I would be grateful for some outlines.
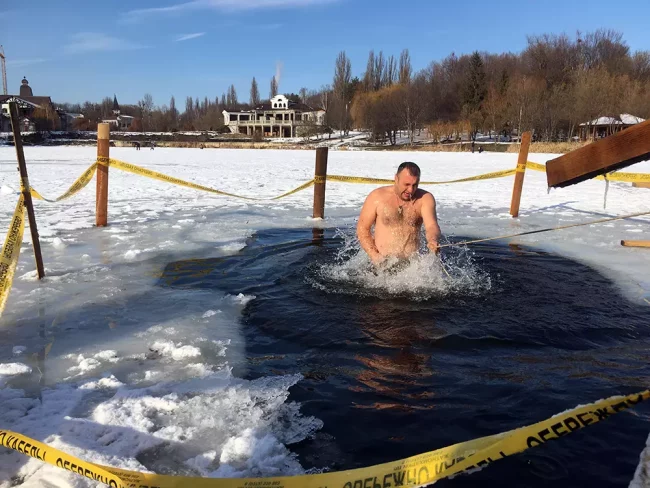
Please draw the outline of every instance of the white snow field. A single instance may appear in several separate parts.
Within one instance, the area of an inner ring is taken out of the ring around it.
[[[0,323],[0,426],[32,437],[86,460],[133,470],[147,470],[145,459],[164,459],[167,473],[220,477],[307,473],[310,467],[301,465],[291,446],[322,428],[321,420],[303,415],[298,404],[287,402],[290,387],[302,379],[298,376],[274,376],[245,381],[246,360],[239,319],[242,308],[255,296],[221,294],[217,291],[161,288],[155,281],[167,263],[175,260],[232,254],[244,247],[256,229],[322,226],[348,228],[354,225],[363,200],[374,186],[328,183],[325,221],[311,220],[312,189],[276,201],[254,202],[217,196],[113,170],[109,173],[109,228],[94,228],[94,182],[70,199],[59,203],[35,202],[47,278],[38,282],[27,228],[12,291]],[[603,210],[604,181],[591,181],[548,193],[544,173],[527,171],[519,220],[508,215],[514,177],[427,187],[436,196],[441,227],[446,236],[489,237],[650,210],[650,189],[634,188],[630,184],[612,183]],[[257,197],[272,197],[313,178],[315,151],[159,149],[110,148],[112,157],[228,192]],[[510,242],[535,246],[586,263],[616,282],[626,298],[639,303],[650,299],[650,251],[620,247],[620,239],[650,239],[650,216],[511,239]],[[399,162],[411,160],[422,166],[422,180],[447,180],[515,167],[517,154],[330,151],[328,173],[391,178]],[[48,199],[58,196],[96,159],[95,147],[26,147],[25,151],[31,184]],[[6,449],[0,449],[0,486],[95,486],[91,481]],[[3,240],[16,203],[19,187],[14,148],[0,146],[0,233]],[[650,163],[645,161],[625,170],[650,173]],[[528,159],[543,163],[554,156],[533,154]]]

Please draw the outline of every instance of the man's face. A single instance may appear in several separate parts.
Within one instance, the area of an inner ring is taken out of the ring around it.
[[[395,192],[402,201],[410,201],[414,196],[417,190],[419,183],[419,177],[414,176],[406,169],[405,169],[395,176]]]

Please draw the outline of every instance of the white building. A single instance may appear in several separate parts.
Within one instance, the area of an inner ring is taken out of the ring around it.
[[[229,127],[231,133],[239,133],[249,135],[260,134],[264,137],[295,137],[301,135],[301,127],[312,125],[324,125],[325,111],[321,110],[316,110],[302,103],[290,101],[283,95],[277,95],[267,102],[251,110],[243,111],[223,111],[225,125]]]

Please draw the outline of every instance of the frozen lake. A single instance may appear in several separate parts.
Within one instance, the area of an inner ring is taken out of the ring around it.
[[[395,283],[359,282],[350,293],[331,293],[350,284],[339,281],[346,269],[333,269],[326,277],[316,272],[335,262],[340,249],[355,249],[350,239],[363,199],[374,186],[328,183],[325,222],[311,220],[311,189],[277,201],[255,203],[207,194],[111,170],[109,196],[109,228],[94,229],[94,182],[73,198],[59,203],[35,202],[47,278],[37,282],[28,231],[8,303],[0,322],[0,427],[20,432],[87,460],[135,470],[218,477],[296,474],[322,469],[347,469],[382,462],[531,423],[582,403],[647,389],[650,306],[650,254],[645,250],[620,247],[619,240],[648,238],[650,216],[529,236],[468,250],[452,264],[457,273],[471,270],[469,281],[453,288],[416,268]],[[508,215],[513,178],[427,187],[436,196],[442,232],[451,240],[507,234],[650,210],[650,190],[612,182],[604,211],[604,182],[594,181],[547,193],[545,174],[528,171],[518,220]],[[496,481],[513,472],[529,486],[543,486],[551,480],[584,479],[584,486],[626,486],[632,478],[650,428],[649,407],[642,405],[574,436],[501,462],[481,472],[445,482],[445,486]],[[155,149],[110,148],[112,157],[228,192],[257,197],[275,196],[313,178],[314,151]],[[447,180],[515,167],[516,154],[479,154],[331,151],[329,173],[390,179],[400,161],[411,160],[421,165],[423,180]],[[59,196],[95,158],[95,148],[29,147],[25,150],[32,185],[48,198]],[[0,452],[0,486],[44,486],[91,486],[86,480],[7,450]],[[0,146],[0,229],[7,229],[15,205],[18,186],[14,148]],[[310,246],[311,227],[326,227],[324,246]],[[349,311],[317,326],[328,305]],[[342,421],[368,428],[354,434],[341,429]],[[416,319],[404,322],[392,310],[411,311]],[[650,172],[647,161],[625,171]],[[542,163],[551,157],[533,154],[528,159]]]

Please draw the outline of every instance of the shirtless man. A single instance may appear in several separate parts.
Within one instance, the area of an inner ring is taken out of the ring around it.
[[[389,257],[407,259],[418,251],[421,225],[424,224],[428,249],[437,253],[441,232],[437,221],[435,200],[432,194],[418,188],[420,177],[420,169],[415,163],[405,162],[398,167],[394,185],[377,188],[370,193],[363,205],[357,226],[357,235],[362,247],[376,266]],[[374,224],[374,238],[371,230]]]

